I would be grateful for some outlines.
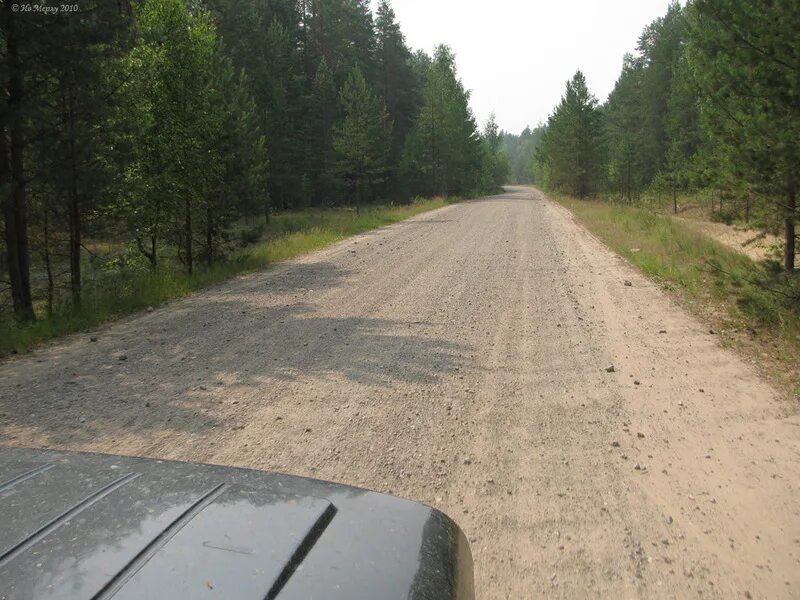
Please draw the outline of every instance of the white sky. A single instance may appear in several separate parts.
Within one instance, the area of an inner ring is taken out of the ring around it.
[[[670,0],[390,0],[410,48],[431,52],[438,43],[446,43],[454,50],[460,75],[466,88],[472,90],[471,105],[481,127],[493,110],[501,128],[514,133],[545,120],[563,94],[567,80],[580,68],[585,74],[591,91],[603,102],[611,91],[620,71],[624,52],[633,52],[643,27],[666,12]]]

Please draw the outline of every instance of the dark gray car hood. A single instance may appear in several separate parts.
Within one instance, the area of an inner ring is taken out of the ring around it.
[[[0,448],[0,600],[111,598],[145,600],[218,598],[227,600],[276,598],[333,599],[381,598],[386,599],[428,598],[470,600],[473,596],[472,563],[467,541],[456,525],[445,514],[413,502],[357,488],[280,474],[216,466],[94,454]]]

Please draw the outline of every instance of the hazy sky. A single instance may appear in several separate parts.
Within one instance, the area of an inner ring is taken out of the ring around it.
[[[666,12],[670,0],[391,0],[392,5],[411,48],[431,52],[437,43],[447,43],[454,50],[460,75],[466,88],[472,90],[471,105],[480,125],[494,110],[500,127],[517,134],[525,127],[545,120],[564,92],[566,82],[578,68],[584,72],[591,90],[601,102],[607,98],[620,71],[624,52],[633,51],[643,27]]]

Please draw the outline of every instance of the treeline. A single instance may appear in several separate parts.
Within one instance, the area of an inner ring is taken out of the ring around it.
[[[540,166],[536,159],[536,151],[540,144],[545,130],[544,126],[540,125],[532,129],[528,126],[518,135],[507,132],[501,132],[502,148],[508,159],[509,165],[509,183],[522,184],[538,183],[541,178],[541,171]]]
[[[619,79],[607,101],[601,105],[591,93],[580,70],[568,83],[564,97],[549,118],[537,156],[545,185],[579,196],[605,193],[633,202],[655,192],[670,194],[676,211],[678,195],[709,188],[722,197],[743,197],[748,208],[757,203],[781,221],[784,237],[783,265],[786,271],[794,270],[798,189],[800,178],[800,6],[795,0],[775,0],[765,3],[754,0],[691,0],[685,8],[674,2],[665,15],[646,27],[639,40],[636,54],[626,55]]]
[[[190,272],[224,257],[231,245],[231,225],[246,219],[268,220],[271,210],[409,200],[415,196],[471,194],[495,189],[505,179],[498,132],[493,120],[479,133],[450,49],[440,45],[432,56],[408,48],[389,3],[382,0],[374,16],[366,0],[149,0],[112,2],[87,0],[70,12],[56,3],[36,1],[18,13],[8,1],[0,9],[0,196],[4,248],[0,253],[1,285],[16,318],[27,320],[82,301],[87,257],[95,259],[96,243],[89,249],[87,239],[123,249],[105,268],[159,270],[166,261]]]

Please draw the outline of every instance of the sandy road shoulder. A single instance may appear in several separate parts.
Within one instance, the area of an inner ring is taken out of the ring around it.
[[[576,285],[584,291],[584,302],[592,306],[599,333],[615,366],[614,381],[623,398],[626,416],[610,443],[620,443],[610,449],[632,474],[631,492],[663,519],[650,528],[647,552],[651,567],[651,585],[662,586],[675,579],[691,582],[703,593],[723,596],[794,597],[800,588],[800,507],[797,488],[800,477],[800,420],[797,409],[759,377],[754,367],[732,351],[721,347],[709,329],[682,309],[657,286],[587,232],[564,208],[552,203],[548,206],[576,268],[571,270]]]

